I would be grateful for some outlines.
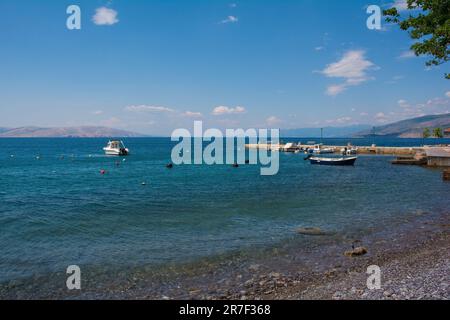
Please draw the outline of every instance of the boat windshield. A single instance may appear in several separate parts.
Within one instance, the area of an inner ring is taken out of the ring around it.
[[[111,142],[110,143],[110,147],[113,148],[119,148],[119,143],[117,141],[113,141]]]

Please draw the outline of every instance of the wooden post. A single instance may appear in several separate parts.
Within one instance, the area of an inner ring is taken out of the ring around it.
[[[446,181],[450,181],[450,169],[445,169],[443,172],[443,180]]]

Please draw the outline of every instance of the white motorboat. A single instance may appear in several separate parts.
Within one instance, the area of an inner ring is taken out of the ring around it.
[[[313,149],[313,153],[318,154],[330,154],[335,152],[335,149],[330,147],[324,147],[320,144],[316,145],[315,145]]]
[[[129,149],[125,147],[124,143],[121,141],[109,141],[106,147],[103,148],[103,151],[104,149],[106,155],[123,156],[129,155]]]
[[[281,149],[282,151],[287,152],[295,152],[299,149],[297,145],[294,143],[286,143]]]
[[[341,151],[341,154],[350,155],[356,155],[358,152],[358,148],[356,147],[346,147],[348,148],[343,148],[339,151]]]

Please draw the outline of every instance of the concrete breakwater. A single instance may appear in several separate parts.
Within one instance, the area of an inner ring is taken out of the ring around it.
[[[407,156],[413,156],[417,153],[421,153],[425,151],[423,147],[390,147],[368,146],[350,146],[356,148],[357,148],[357,154],[376,154],[380,155]],[[283,150],[286,144],[246,144],[246,148],[251,149],[257,149],[261,148],[269,150]],[[336,154],[340,154],[342,149],[350,147],[348,146],[322,145],[321,148],[333,148]],[[297,145],[296,147],[300,150],[301,148],[305,150],[309,148],[313,148],[313,145]]]

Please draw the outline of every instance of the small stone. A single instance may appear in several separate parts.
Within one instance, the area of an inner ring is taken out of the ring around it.
[[[201,290],[193,290],[189,291],[189,293],[191,296],[194,295],[198,294],[200,291]]]
[[[343,254],[346,256],[352,257],[364,255],[368,252],[367,248],[363,247],[358,247],[354,249],[349,251],[347,251]]]
[[[254,282],[253,279],[249,279],[251,280],[247,280],[244,284],[244,286],[248,287],[252,286]]]
[[[269,272],[269,277],[273,278],[277,279],[275,278],[280,278],[281,276],[281,274],[276,272],[271,272],[270,274]]]
[[[260,265],[258,264],[253,264],[249,266],[249,270],[252,271],[256,271],[260,269]]]
[[[392,290],[387,290],[383,292],[383,295],[386,297],[391,297],[393,294]]]
[[[326,233],[321,230],[320,228],[314,227],[303,227],[297,229],[297,233],[305,235],[317,236],[321,235],[325,235]]]

